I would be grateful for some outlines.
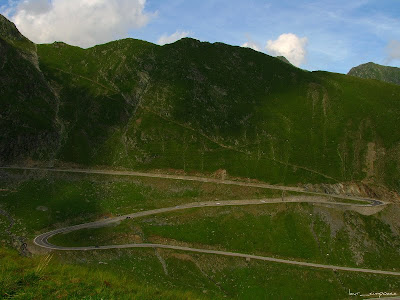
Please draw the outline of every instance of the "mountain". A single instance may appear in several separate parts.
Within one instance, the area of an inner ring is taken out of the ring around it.
[[[348,75],[369,79],[374,79],[386,82],[395,84],[400,85],[400,68],[380,65],[370,62],[369,63],[363,64],[353,68],[349,71]]]
[[[0,161],[6,161],[30,158],[39,160],[50,159],[50,153],[56,151],[60,127],[57,121],[58,100],[56,94],[39,68],[39,63],[36,49],[36,45],[20,34],[15,25],[0,15],[0,102],[1,106],[0,117]]]
[[[226,169],[229,175],[253,178],[273,183],[287,184],[358,181],[382,184],[400,192],[400,87],[386,83],[326,72],[310,72],[299,69],[276,58],[244,48],[218,43],[213,44],[186,38],[172,44],[161,46],[134,39],[125,39],[85,49],[58,42],[53,44],[35,45],[33,56],[37,55],[37,65],[25,56],[23,50],[7,38],[8,32],[12,31],[10,23],[1,32],[1,57],[5,57],[5,63],[0,69],[0,103],[3,107],[1,119],[2,133],[0,146],[1,164],[23,164],[30,160],[51,164],[57,162],[74,163],[86,166],[110,166],[141,170],[164,169],[181,169],[185,171],[214,172],[219,169]]]

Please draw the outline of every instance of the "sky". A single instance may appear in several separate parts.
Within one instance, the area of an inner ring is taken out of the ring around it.
[[[293,64],[307,70],[323,70],[341,73],[346,73],[353,67],[370,61],[380,64],[400,67],[400,0],[320,0],[316,1],[296,0],[168,0],[0,0],[0,12],[14,22],[22,33],[36,43],[50,43],[56,41],[63,41],[69,44],[86,47],[128,37],[140,39],[159,44],[171,43],[183,37],[192,37],[202,41],[218,42],[250,48],[274,56],[283,55]]]

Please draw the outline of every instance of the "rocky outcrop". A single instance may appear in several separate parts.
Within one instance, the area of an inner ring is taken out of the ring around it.
[[[2,216],[6,218],[9,222],[9,226],[5,230],[10,239],[10,243],[12,247],[13,247],[19,251],[21,255],[27,256],[31,255],[27,247],[26,239],[13,233],[12,229],[14,228],[15,222],[14,218],[6,211],[0,208],[0,216]]]
[[[380,199],[387,200],[400,203],[400,196],[395,192],[391,191],[385,187],[372,184],[365,183],[347,182],[348,183],[326,184],[308,184],[304,185],[304,190],[312,192],[318,192],[325,193],[333,195],[344,195],[374,198]]]

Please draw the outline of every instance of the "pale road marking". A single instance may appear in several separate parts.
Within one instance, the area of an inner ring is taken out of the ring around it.
[[[201,249],[171,245],[153,244],[144,243],[140,244],[113,245],[103,246],[73,247],[63,247],[54,245],[48,242],[49,238],[61,233],[66,233],[82,229],[103,227],[129,218],[131,219],[146,216],[191,208],[225,206],[254,205],[259,205],[277,203],[316,203],[330,205],[365,207],[370,207],[384,205],[388,203],[377,199],[330,195],[321,193],[312,193],[296,188],[255,183],[248,183],[232,181],[226,181],[206,178],[185,176],[144,173],[140,172],[129,172],[119,171],[71,169],[32,168],[0,167],[0,169],[11,169],[36,170],[96,174],[121,175],[129,176],[150,177],[215,183],[244,186],[293,191],[322,196],[353,200],[364,200],[371,204],[357,204],[334,202],[319,199],[311,200],[307,197],[289,197],[282,202],[282,198],[272,199],[240,200],[235,200],[221,201],[217,203],[215,201],[205,202],[196,202],[173,207],[163,208],[140,212],[108,219],[62,228],[41,234],[34,239],[34,243],[41,247],[53,250],[74,251],[106,250],[111,249],[142,248],[160,248],[191,252],[246,258],[308,267],[345,271],[400,276],[400,272],[347,267],[312,263],[246,254],[224,251]]]

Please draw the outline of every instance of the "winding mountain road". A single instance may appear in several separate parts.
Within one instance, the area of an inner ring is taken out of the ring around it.
[[[311,195],[328,196],[332,198],[345,199],[359,201],[367,201],[375,206],[387,204],[388,202],[371,198],[364,198],[345,195],[336,195],[317,192],[308,191],[302,188],[275,185],[264,183],[259,183],[238,181],[217,179],[213,178],[179,175],[173,175],[157,173],[152,173],[129,171],[102,170],[86,169],[70,169],[50,168],[28,167],[22,167],[2,166],[0,169],[17,170],[47,171],[51,172],[72,173],[94,174],[111,175],[125,176],[142,177],[155,178],[168,179],[199,182],[241,186],[250,187],[270,189],[274,190],[289,191],[304,193]]]
[[[34,243],[41,247],[53,250],[74,251],[82,251],[131,248],[159,248],[183,251],[236,257],[281,263],[301,266],[325,269],[366,273],[388,275],[400,276],[400,272],[384,270],[378,270],[329,265],[290,260],[224,251],[204,249],[199,249],[172,245],[154,244],[147,243],[118,245],[78,247],[64,247],[51,244],[48,239],[58,234],[70,232],[83,229],[103,227],[123,220],[193,208],[253,205],[263,205],[277,203],[311,203],[327,205],[372,208],[370,207],[386,205],[387,202],[380,200],[368,198],[363,198],[341,195],[329,195],[321,193],[309,192],[299,188],[277,186],[260,183],[249,183],[234,181],[221,180],[209,178],[194,177],[175,175],[156,174],[136,172],[113,171],[103,170],[61,169],[37,168],[0,167],[0,169],[41,170],[46,171],[97,174],[118,175],[148,177],[193,181],[206,182],[253,187],[299,192],[313,195],[313,197],[305,196],[296,196],[283,198],[267,199],[245,200],[211,201],[209,202],[197,202],[170,207],[144,211],[83,224],[76,225],[58,229],[39,235],[34,239]],[[352,200],[364,201],[369,204],[348,203],[328,201],[322,197],[316,196],[328,196],[334,198]]]

